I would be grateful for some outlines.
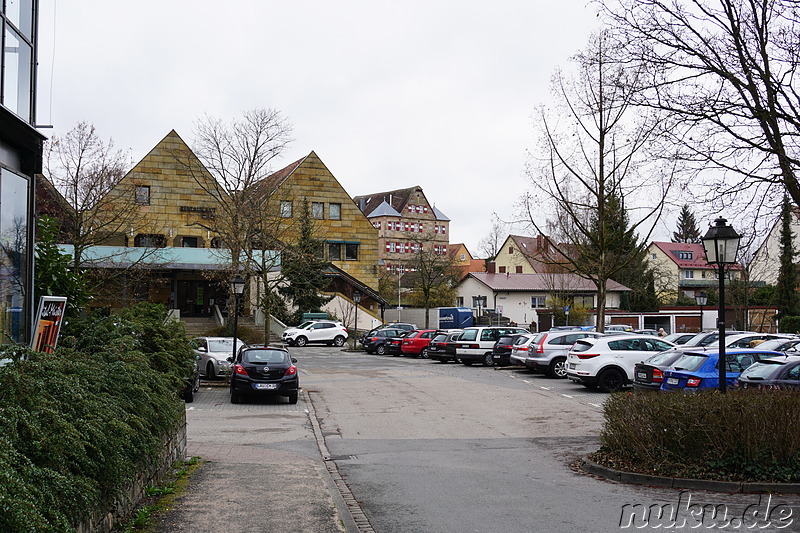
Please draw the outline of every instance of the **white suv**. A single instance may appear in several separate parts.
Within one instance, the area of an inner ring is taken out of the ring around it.
[[[339,347],[344,345],[348,335],[347,331],[341,323],[328,320],[314,320],[312,321],[307,321],[294,328],[289,328],[284,331],[281,338],[283,342],[293,346],[304,346],[310,342],[323,343]]]
[[[580,383],[588,388],[598,388],[604,392],[618,391],[624,386],[632,383],[635,364],[648,358],[656,353],[670,349],[676,345],[653,336],[624,334],[591,339],[587,338],[576,341],[568,355],[567,362],[567,377],[576,383]]]
[[[600,337],[604,334],[591,331],[569,330],[555,331],[551,330],[535,334],[526,335],[517,339],[514,344],[510,358],[512,364],[522,365],[535,372],[541,372],[552,378],[566,378],[566,361],[568,352],[575,342],[582,339]]]

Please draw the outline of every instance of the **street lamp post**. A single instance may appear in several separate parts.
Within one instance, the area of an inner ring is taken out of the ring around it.
[[[718,365],[719,389],[721,393],[726,393],[726,368],[727,364],[725,349],[725,320],[724,316],[725,310],[724,293],[725,279],[725,264],[735,264],[740,237],[724,218],[720,217],[715,220],[714,225],[709,228],[702,241],[708,263],[717,265],[719,284],[719,306],[717,322],[719,333],[719,361]]]
[[[361,300],[361,294],[357,289],[353,294],[353,300],[355,303],[355,319],[354,332],[353,349],[357,348],[356,347],[357,338],[358,320],[358,307]]]
[[[234,304],[233,315],[234,319],[233,338],[233,361],[236,362],[237,350],[238,328],[239,298],[243,292],[245,283],[243,278],[237,274],[230,282],[231,288],[234,295]]]
[[[473,297],[476,303],[478,312],[476,319],[476,324],[474,325],[479,325],[478,323],[480,320],[481,315],[482,317],[481,310],[482,296],[476,296],[474,297]]]
[[[397,316],[397,321],[400,322],[401,320],[401,312],[402,308],[401,301],[401,278],[403,271],[403,265],[399,264],[397,269],[398,279],[398,293]]]
[[[700,307],[700,331],[703,332],[703,308],[707,303],[708,299],[705,291],[701,291],[696,294],[695,298],[696,302]]]

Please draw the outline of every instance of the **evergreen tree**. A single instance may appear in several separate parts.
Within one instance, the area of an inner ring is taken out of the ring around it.
[[[794,263],[795,252],[794,247],[794,233],[791,228],[791,224],[793,216],[791,205],[788,196],[784,195],[781,216],[780,247],[780,263],[776,291],[776,302],[779,316],[796,316],[798,312],[798,297],[797,293],[798,283],[797,270]]]
[[[678,223],[678,230],[673,233],[672,242],[681,243],[700,243],[700,233],[696,225],[696,221],[694,215],[687,204],[684,204],[679,216]]]
[[[605,229],[601,231],[599,220],[595,216],[592,221],[592,226],[597,235],[605,234],[605,255],[613,256],[618,264],[622,265],[612,278],[631,289],[630,293],[623,293],[619,308],[631,311],[658,311],[658,303],[653,286],[653,274],[649,267],[646,257],[646,248],[638,239],[634,231],[630,226],[629,217],[622,200],[618,194],[612,192],[606,196],[605,221]],[[597,250],[597,255],[602,252]]]
[[[59,232],[58,227],[58,221],[50,217],[42,216],[37,222],[37,234],[38,240],[35,247],[36,265],[34,272],[34,294],[36,306],[40,296],[62,296],[67,298],[66,317],[77,316],[82,312],[83,307],[90,299],[89,283],[85,272],[74,272],[72,262],[72,257],[68,254],[62,254],[57,245]]]
[[[294,319],[299,322],[303,313],[312,312],[321,312],[321,307],[333,299],[319,293],[329,285],[329,280],[325,275],[325,271],[332,264],[323,258],[323,241],[314,236],[315,226],[310,212],[308,200],[304,198],[298,218],[300,235],[298,240],[287,247],[283,254],[281,269],[284,279],[288,284],[279,288],[279,292],[293,303],[296,308]]]

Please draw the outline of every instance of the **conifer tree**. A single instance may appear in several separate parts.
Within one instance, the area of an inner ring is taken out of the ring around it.
[[[672,242],[681,243],[700,243],[700,233],[696,225],[696,221],[694,215],[687,204],[684,204],[679,216],[678,223],[678,230],[673,233]]]
[[[795,251],[794,246],[794,234],[791,225],[793,215],[789,198],[785,194],[783,202],[781,216],[780,247],[780,263],[776,291],[776,301],[779,317],[796,316],[798,312],[798,298],[797,291],[798,281],[797,270],[794,264]]]
[[[333,299],[319,293],[328,286],[329,280],[325,275],[325,270],[332,264],[323,258],[323,241],[314,235],[314,223],[310,212],[308,200],[304,198],[298,218],[300,236],[298,240],[292,244],[283,252],[281,269],[284,279],[288,284],[279,288],[279,292],[296,306],[295,321],[300,321],[303,312],[321,312],[321,307]]]

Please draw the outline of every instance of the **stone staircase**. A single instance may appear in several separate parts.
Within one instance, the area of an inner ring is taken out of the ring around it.
[[[204,336],[209,331],[217,327],[216,322],[213,317],[181,317],[181,322],[183,323],[188,336],[190,337]]]

